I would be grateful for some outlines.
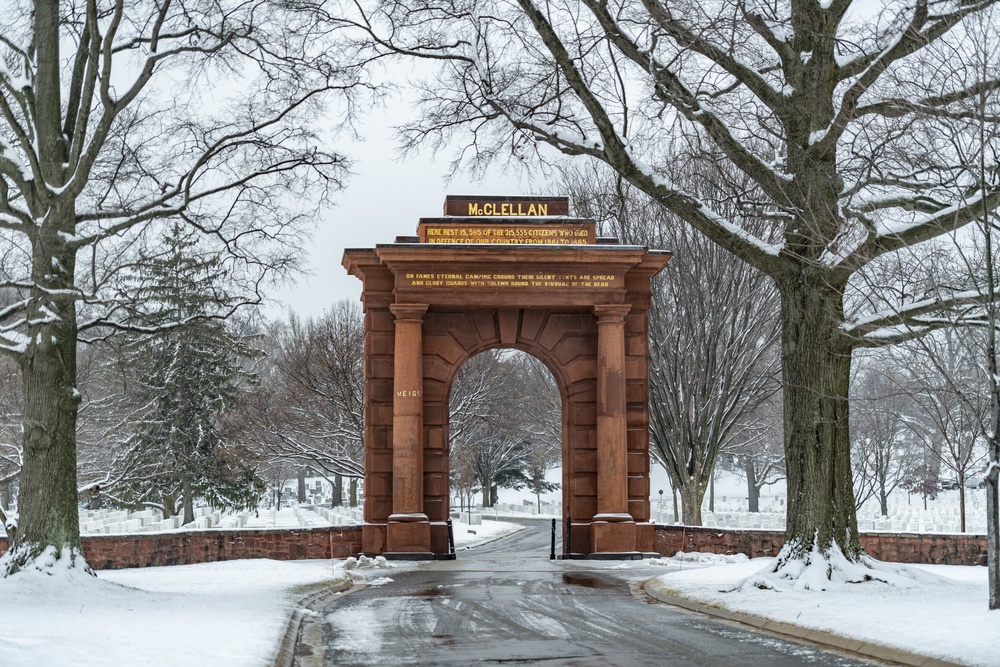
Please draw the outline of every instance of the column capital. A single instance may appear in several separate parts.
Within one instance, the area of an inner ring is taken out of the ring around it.
[[[390,311],[395,315],[396,321],[404,321],[408,320],[421,321],[429,306],[428,304],[402,303],[394,303],[389,306]]]
[[[593,307],[593,311],[599,322],[621,322],[633,307],[629,304],[598,304]]]

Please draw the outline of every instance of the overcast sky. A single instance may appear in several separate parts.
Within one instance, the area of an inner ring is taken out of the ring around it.
[[[336,149],[347,153],[354,161],[354,174],[336,200],[337,206],[326,214],[306,246],[308,274],[300,277],[297,286],[271,290],[271,296],[279,302],[269,311],[272,317],[291,310],[303,316],[319,315],[337,301],[345,298],[360,300],[361,282],[343,269],[341,265],[344,248],[373,247],[377,244],[392,243],[397,235],[415,235],[419,218],[441,216],[446,194],[521,194],[523,189],[516,176],[495,173],[478,183],[462,173],[446,183],[449,162],[454,153],[443,153],[434,158],[429,151],[403,162],[398,160],[392,125],[401,122],[411,110],[408,101],[398,100],[381,109],[367,114],[361,142],[339,142]]]

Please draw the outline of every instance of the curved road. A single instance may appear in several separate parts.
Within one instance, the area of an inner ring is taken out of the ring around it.
[[[369,586],[330,601],[307,622],[297,649],[296,664],[302,667],[394,665],[541,665],[557,667],[701,666],[720,667],[827,665],[842,667],[873,664],[771,636],[655,602],[638,592],[635,583],[666,570],[639,562],[549,561],[549,525],[535,526],[483,546],[458,552],[458,560],[404,565],[392,570],[366,572]]]

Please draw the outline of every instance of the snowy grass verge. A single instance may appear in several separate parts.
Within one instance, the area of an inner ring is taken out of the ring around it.
[[[347,577],[342,567],[335,568],[330,560],[281,562],[266,560],[244,560],[203,564],[99,572],[99,577],[78,577],[70,584],[65,577],[28,573],[0,581],[0,665],[7,667],[32,667],[36,665],[75,665],[81,667],[108,665],[251,667],[270,665],[292,609],[305,591],[322,583],[333,585]]]
[[[967,665],[995,666],[1000,663],[997,639],[1000,635],[1000,613],[988,611],[986,568],[971,566],[907,565],[882,563],[879,568],[883,574],[891,572],[893,583],[875,580],[858,583],[827,581],[824,590],[809,589],[776,579],[772,574],[775,558],[761,558],[735,563],[725,563],[725,557],[690,558],[691,554],[685,554],[682,571],[660,575],[647,582],[646,587],[655,593],[694,601],[703,605],[752,615],[868,642],[872,642]],[[772,588],[761,588],[752,584],[757,581],[766,581]],[[682,560],[662,559],[665,564],[679,564]]]

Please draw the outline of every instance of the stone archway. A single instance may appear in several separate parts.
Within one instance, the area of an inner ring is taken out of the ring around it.
[[[417,237],[398,237],[395,244],[345,251],[344,268],[362,280],[365,317],[365,516],[362,550],[402,558],[443,558],[448,552],[446,523],[449,515],[448,394],[454,373],[466,359],[488,348],[516,348],[538,357],[555,376],[563,401],[563,511],[572,523],[571,543],[564,546],[569,557],[628,558],[652,551],[653,528],[649,521],[649,499],[647,331],[651,278],[666,265],[670,253],[595,238],[593,222],[567,217],[567,198],[511,197],[448,197],[443,218],[421,219]]]

